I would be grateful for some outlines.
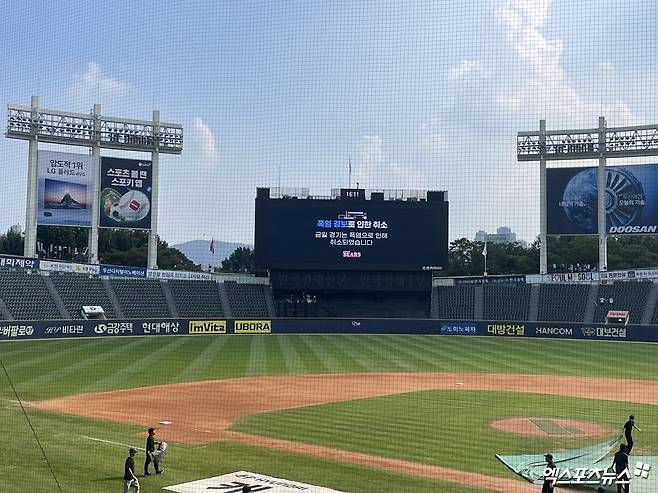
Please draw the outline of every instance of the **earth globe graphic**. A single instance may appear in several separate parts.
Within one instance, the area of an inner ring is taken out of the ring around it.
[[[641,217],[646,201],[645,194],[641,183],[630,171],[620,168],[607,168],[606,173],[605,206],[607,227],[616,226],[625,226],[633,223]],[[596,233],[597,229],[597,168],[588,168],[578,173],[568,182],[563,194],[563,210],[570,221],[585,233]]]

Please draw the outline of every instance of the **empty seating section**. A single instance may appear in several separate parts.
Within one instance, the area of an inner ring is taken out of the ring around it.
[[[529,313],[531,286],[524,284],[522,285],[498,286],[483,286],[484,292],[484,304],[483,311],[484,319],[489,320],[504,320],[517,321],[527,320]]]
[[[595,311],[594,322],[604,322],[608,310],[626,310],[630,311],[629,318],[629,323],[636,324],[640,323],[647,301],[649,291],[651,287],[651,282],[622,282],[606,285],[602,284],[599,288],[597,306]]]
[[[178,311],[179,317],[224,317],[224,312],[220,300],[218,285],[215,281],[193,281],[171,280],[168,284]]]
[[[107,318],[116,318],[114,308],[100,277],[80,274],[75,274],[52,272],[50,276],[64,304],[68,310],[72,318],[77,319],[82,319],[81,310],[81,306],[102,306]]]
[[[113,290],[126,318],[167,318],[172,317],[163,288],[163,281],[152,279],[111,278],[108,290],[100,277],[81,274],[51,272],[49,277],[73,319],[81,319],[80,308],[84,305],[102,306],[108,318],[117,318],[112,302]],[[224,281],[225,297],[221,285],[213,280],[192,281],[172,280],[167,283],[179,316],[183,318],[224,318],[229,307],[234,318],[269,318],[270,312],[265,285]],[[531,285],[517,285],[451,286],[437,286],[433,288],[436,294],[438,318],[450,320],[474,320],[481,309],[483,320],[527,321],[530,311]],[[0,269],[0,296],[8,312],[0,304],[0,319],[9,317],[17,320],[54,320],[63,318],[42,275],[24,270]],[[293,314],[279,313],[284,316],[355,316],[424,318],[430,315],[429,299],[406,296],[380,296],[325,297],[313,305],[313,311]],[[591,284],[541,284],[539,288],[539,301],[537,320],[556,322],[584,322]],[[607,310],[629,310],[631,323],[639,324],[646,309],[652,282],[619,282],[598,286],[597,305],[594,314],[594,322],[604,322]],[[658,303],[652,313],[651,324],[658,324]]]
[[[38,273],[29,273],[25,271],[17,271],[2,269],[0,273],[0,295],[11,314],[14,320],[48,320],[61,319],[62,317],[55,303],[50,294],[42,276]]]
[[[538,316],[538,320],[545,321],[583,322],[586,308],[587,300],[590,288],[590,284],[542,284],[540,287],[540,292]]]
[[[126,279],[112,278],[111,283],[124,313],[127,318],[167,318],[171,316],[161,284],[159,280],[149,279]]]
[[[260,284],[256,284],[238,283],[234,281],[225,281],[225,287],[233,316],[237,318],[244,317],[270,317],[266,299],[266,295],[264,285]]]
[[[474,320],[474,286],[438,286],[434,288],[437,292],[438,308],[438,319]]]

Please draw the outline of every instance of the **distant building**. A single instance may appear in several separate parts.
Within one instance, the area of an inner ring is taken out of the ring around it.
[[[516,233],[512,232],[510,228],[506,226],[502,226],[497,229],[496,233],[488,233],[482,230],[476,232],[475,237],[475,241],[497,244],[517,242],[527,245],[525,241],[521,240],[517,240],[517,236]]]

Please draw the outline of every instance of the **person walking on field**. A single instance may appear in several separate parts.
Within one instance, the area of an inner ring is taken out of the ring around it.
[[[153,461],[153,457],[152,455],[155,450],[155,428],[148,428],[148,433],[146,445],[146,457],[144,467],[144,475],[147,476],[152,474],[148,470],[149,465],[152,461],[154,464],[156,474],[160,474],[162,471],[158,467],[158,462]]]
[[[624,444],[620,444],[619,451],[615,454],[612,465],[617,477],[617,493],[629,493],[629,485],[630,477],[628,469],[628,458],[626,446]],[[626,484],[619,484],[619,481],[622,481]]]
[[[545,455],[546,465],[544,471],[544,482],[542,488],[542,493],[553,493],[555,485],[555,479],[557,476],[557,467],[553,461],[553,455],[549,453]]]
[[[139,493],[140,487],[138,479],[135,473],[135,467],[134,458],[136,454],[137,450],[134,448],[129,448],[129,456],[126,460],[124,465],[123,488],[123,493],[128,493],[132,489]]]
[[[626,454],[630,454],[631,450],[633,447],[633,441],[632,434],[633,428],[640,432],[642,431],[635,424],[635,419],[634,415],[630,415],[628,421],[624,425],[624,434],[627,442],[626,449]]]

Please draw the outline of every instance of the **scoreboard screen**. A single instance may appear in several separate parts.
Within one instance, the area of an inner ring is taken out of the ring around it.
[[[412,201],[288,199],[256,198],[255,258],[257,269],[304,269],[406,271],[441,270],[447,266],[448,228],[448,203],[444,201]]]

